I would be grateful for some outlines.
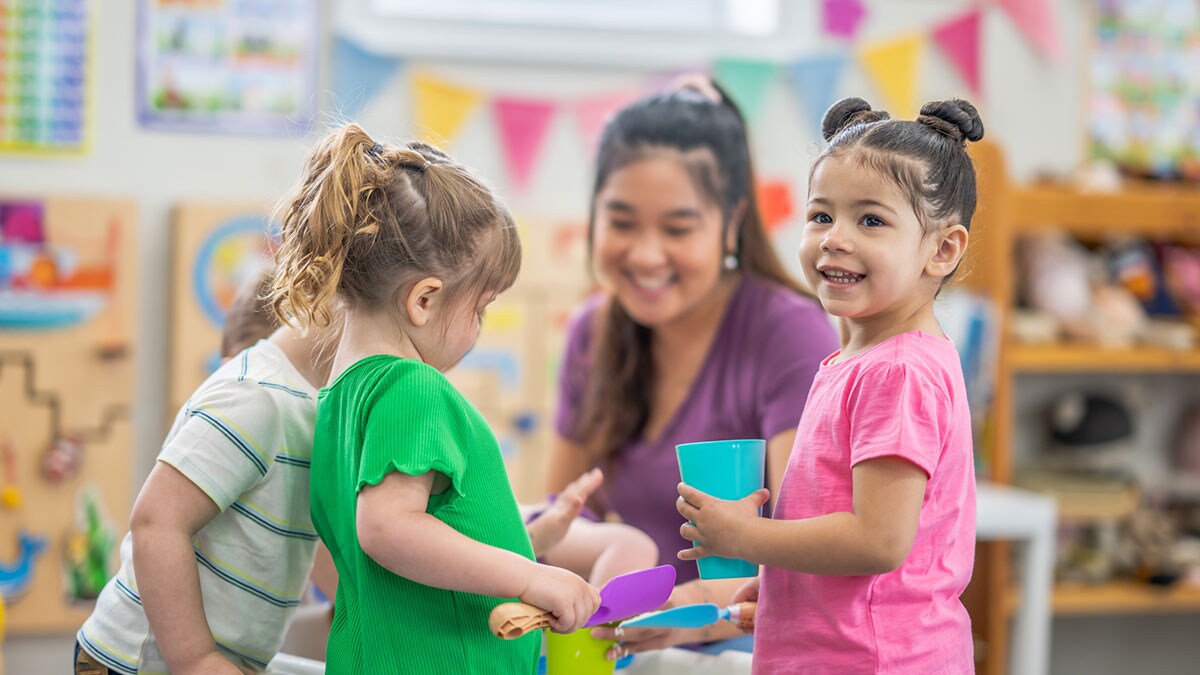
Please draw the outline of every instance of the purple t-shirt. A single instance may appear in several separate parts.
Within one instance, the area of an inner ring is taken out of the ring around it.
[[[674,445],[699,441],[744,438],[771,438],[798,425],[813,377],[823,359],[839,348],[830,320],[817,303],[772,282],[745,276],[731,299],[702,369],[684,401],[658,438],[650,442],[639,438],[625,445],[601,489],[601,500],[626,522],[646,532],[659,545],[660,563],[675,565],[679,583],[698,577],[695,562],[677,560],[676,553],[691,544],[678,534],[683,521],[674,507],[680,479]],[[591,369],[590,349],[596,312],[604,298],[590,300],[570,326],[561,374],[556,429],[560,435],[579,444],[576,428]]]

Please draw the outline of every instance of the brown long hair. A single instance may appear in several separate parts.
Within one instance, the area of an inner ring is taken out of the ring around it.
[[[311,151],[298,186],[280,202],[276,212],[281,238],[271,292],[272,307],[282,323],[321,327],[329,325],[335,302],[372,311],[394,306],[396,293],[406,284],[428,275],[442,279],[451,302],[465,294],[499,293],[512,285],[520,269],[521,248],[513,218],[485,184],[438,149],[418,141],[389,146],[376,142],[359,126],[351,123],[329,134]]]
[[[620,111],[606,127],[599,148],[588,230],[588,260],[594,257],[595,200],[614,171],[654,154],[673,151],[688,171],[701,193],[720,206],[723,221],[735,229],[736,248],[728,253],[737,256],[741,273],[767,280],[809,297],[810,293],[789,276],[773,250],[759,210],[745,124],[740,112],[722,90],[722,102],[714,102],[695,91],[683,90],[656,95],[637,101]],[[651,349],[652,329],[635,322],[615,298],[610,297],[596,313],[588,382],[580,411],[578,437],[586,439],[586,448],[596,463],[612,464],[621,447],[644,431],[650,412],[650,398],[657,375]],[[729,232],[722,232],[722,246]]]

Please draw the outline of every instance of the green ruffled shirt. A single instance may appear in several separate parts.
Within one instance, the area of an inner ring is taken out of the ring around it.
[[[435,369],[420,362],[381,354],[357,361],[320,392],[311,473],[312,522],[330,551],[339,574],[334,619],[328,643],[326,672],[330,675],[390,674],[536,673],[541,632],[508,642],[490,634],[487,622],[490,611],[505,599],[429,587],[392,573],[375,562],[359,546],[356,528],[356,499],[362,486],[377,484],[393,470],[416,476],[434,470],[449,478],[450,488],[430,498],[427,512],[468,537],[533,559],[533,551],[514,498],[497,440],[481,414]]]

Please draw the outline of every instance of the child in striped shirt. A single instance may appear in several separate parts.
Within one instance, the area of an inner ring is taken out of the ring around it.
[[[121,568],[102,591],[93,612],[77,634],[75,672],[81,675],[132,674],[143,672],[236,674],[260,672],[277,652],[307,582],[318,541],[309,510],[309,473],[317,392],[329,373],[328,358],[320,358],[323,337],[286,327],[272,331],[274,320],[259,298],[270,282],[267,278],[240,294],[228,318],[221,351],[226,362],[197,389],[179,413],[133,508],[130,532],[120,546]]]

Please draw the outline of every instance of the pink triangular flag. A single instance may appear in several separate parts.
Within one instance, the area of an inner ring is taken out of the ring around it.
[[[541,147],[551,118],[555,110],[555,103],[545,101],[502,97],[493,100],[493,110],[504,150],[508,169],[512,176],[512,182],[519,191],[525,191],[528,187],[534,161]]]
[[[999,0],[1000,4],[1010,16],[1018,28],[1035,47],[1043,55],[1056,62],[1060,61],[1064,56],[1062,43],[1058,31],[1054,10],[1050,0]]]
[[[860,26],[866,14],[866,6],[859,0],[822,0],[823,25],[826,33],[834,36],[852,39],[856,37]]]
[[[621,90],[590,97],[579,101],[575,105],[575,114],[585,145],[590,153],[595,153],[603,128],[612,116],[623,107],[641,96],[640,92],[633,90]]]
[[[936,42],[976,95],[982,95],[982,89],[979,65],[979,36],[981,13],[977,8],[937,26],[933,29],[933,35]]]

